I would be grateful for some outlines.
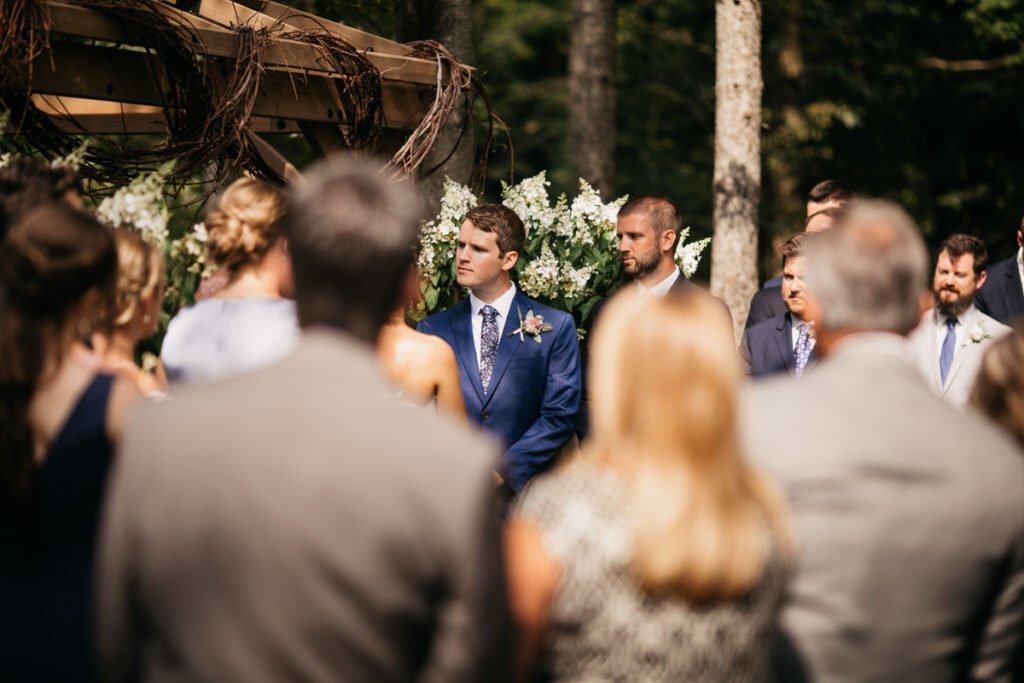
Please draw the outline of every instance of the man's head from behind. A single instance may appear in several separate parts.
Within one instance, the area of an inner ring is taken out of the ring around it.
[[[409,181],[392,181],[377,163],[359,160],[349,155],[338,155],[319,164],[308,176],[308,183],[299,188],[283,219],[294,269],[295,295],[300,323],[303,327],[323,325],[342,329],[367,342],[374,342],[380,330],[398,304],[402,285],[412,263],[424,206],[420,195]]]
[[[76,209],[81,209],[83,205],[81,197],[82,187],[81,179],[71,167],[64,165],[53,165],[41,159],[30,157],[18,156],[0,170],[0,237],[4,234],[8,228],[14,225],[23,213],[50,202],[63,202]]]
[[[657,195],[643,195],[630,200],[620,208],[617,219],[618,249],[625,274],[638,279],[656,272],[661,267],[667,269],[674,266],[674,256],[679,240],[682,220],[678,208],[669,198]]]
[[[943,241],[937,261],[932,286],[936,309],[941,313],[949,317],[956,317],[964,313],[973,303],[977,290],[985,282],[988,256],[984,243],[975,237],[963,234],[954,234]]]
[[[843,180],[829,179],[818,183],[808,192],[806,212],[808,218],[821,211],[828,208],[842,208],[855,199],[855,195],[850,187]]]
[[[806,279],[810,294],[810,317],[817,321],[819,331],[837,335],[855,332],[878,331],[904,335],[916,326],[920,316],[922,296],[927,294],[928,254],[918,229],[908,214],[896,204],[886,201],[871,200],[856,202],[840,224],[834,229],[816,236],[804,249],[807,260]]]

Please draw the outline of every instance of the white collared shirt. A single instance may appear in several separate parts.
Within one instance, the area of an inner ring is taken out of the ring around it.
[[[481,358],[481,341],[483,317],[480,310],[487,304],[470,292],[471,320],[473,335],[473,341],[479,365]],[[489,305],[497,310],[498,346],[502,340],[502,331],[509,314],[516,292],[515,283],[510,283],[510,289]]]
[[[679,268],[675,267],[672,273],[660,282],[652,287],[648,288],[638,279],[637,284],[640,289],[641,294],[647,294],[654,297],[661,297],[666,295],[681,275]]]
[[[800,334],[800,330],[801,326],[810,326],[811,324],[803,321],[795,315],[790,319],[792,320],[791,331],[791,348],[795,351]],[[809,348],[813,350],[816,340],[813,334],[813,327],[811,327],[811,331],[810,344]]]
[[[947,323],[948,317],[940,313],[937,309],[933,309],[933,314],[931,317],[934,328],[935,342],[935,358],[938,359],[941,354],[942,347],[948,332]],[[957,318],[957,322],[954,329],[955,335],[954,354],[956,349],[960,347],[964,332],[964,320],[968,318],[972,313],[974,309],[973,304]]]

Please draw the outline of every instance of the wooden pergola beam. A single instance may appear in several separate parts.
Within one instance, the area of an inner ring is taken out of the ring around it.
[[[155,78],[154,74],[163,74],[159,57],[142,52],[73,43],[53,41],[51,54],[42,54],[32,64],[32,84],[25,82],[27,74],[20,74],[20,83],[0,83],[1,87],[30,88],[33,93],[65,96],[163,107],[166,85],[162,78]],[[252,115],[266,118],[338,124],[343,122],[331,77],[322,75],[300,75],[268,70],[263,78]],[[382,105],[387,127],[408,130],[416,127],[431,104],[433,93],[422,88],[395,83],[382,89]],[[224,79],[213,70],[214,96],[223,91]]]
[[[50,95],[34,94],[32,98],[34,104],[43,112],[47,114],[66,132],[74,134],[167,134],[167,127],[164,109],[155,106]],[[299,126],[293,120],[253,117],[249,123],[249,131],[262,134],[301,133]]]
[[[137,38],[116,21],[97,11],[81,6],[53,0],[47,3],[50,16],[51,31],[62,34],[126,44],[137,42]],[[388,53],[370,51],[365,56],[381,73],[383,80],[418,84],[434,88],[437,78],[437,65],[432,61]],[[218,26],[214,18],[193,15],[161,2],[160,7],[167,14],[191,26],[210,56],[233,59],[238,53],[237,37],[231,30]],[[312,45],[292,40],[277,39],[265,52],[264,60],[269,69],[279,68],[320,72],[332,72],[321,51]],[[235,15],[236,10],[245,12],[248,19],[236,23],[252,22],[256,26],[272,25],[275,20],[225,0],[203,0],[207,12],[217,18],[226,20]]]

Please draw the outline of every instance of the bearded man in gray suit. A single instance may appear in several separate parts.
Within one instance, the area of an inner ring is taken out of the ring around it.
[[[916,327],[927,293],[928,257],[918,230],[904,210],[883,201],[858,203],[841,225],[808,245],[806,282],[823,362],[799,383],[770,381],[749,387],[746,408],[746,446],[754,462],[781,483],[789,500],[797,570],[781,623],[788,647],[781,678],[832,683],[879,681],[934,683],[970,680],[1010,681],[1024,636],[1024,460],[1012,444],[979,417],[959,411],[933,394],[914,363],[903,336]]]
[[[376,366],[373,346],[410,272],[421,215],[421,199],[407,183],[395,183],[376,166],[340,156],[315,169],[289,209],[283,223],[294,267],[297,310],[303,331],[297,351],[277,365],[219,383],[184,390],[169,402],[149,407],[129,426],[110,494],[100,554],[98,606],[101,666],[108,681],[326,681],[371,682],[507,680],[511,668],[499,518],[491,472],[499,454],[494,445],[429,411],[403,405]]]

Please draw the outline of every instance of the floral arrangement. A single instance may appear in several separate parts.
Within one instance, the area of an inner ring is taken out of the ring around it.
[[[168,239],[168,223],[170,219],[170,210],[165,199],[165,188],[169,175],[173,169],[173,161],[152,172],[140,174],[127,185],[118,189],[111,195],[104,198],[96,209],[96,216],[105,224],[113,228],[125,226],[137,231],[146,241],[165,251]]]
[[[523,221],[526,231],[526,243],[515,269],[518,286],[529,296],[573,315],[578,327],[587,319],[597,301],[613,292],[621,285],[620,260],[617,251],[616,220],[619,209],[627,200],[625,196],[608,203],[603,202],[598,192],[581,178],[578,193],[572,200],[562,193],[552,204],[545,172],[514,185],[502,184],[502,203],[516,212]],[[458,233],[465,214],[479,202],[469,188],[446,178],[438,217],[424,224],[421,233],[418,265],[421,272],[422,302],[411,313],[417,319],[449,307],[464,298],[466,292],[456,282],[455,252]],[[700,258],[711,238],[685,244],[689,231],[687,227],[680,236],[676,259],[683,274],[688,278],[696,271]]]

